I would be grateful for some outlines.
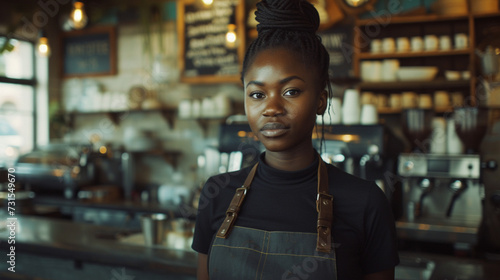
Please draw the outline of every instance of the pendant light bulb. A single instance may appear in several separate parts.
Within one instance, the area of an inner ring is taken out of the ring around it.
[[[88,21],[88,18],[85,12],[84,6],[83,2],[79,1],[75,1],[73,4],[73,9],[70,14],[69,22],[71,26],[75,29],[81,29],[85,27]]]
[[[226,34],[226,46],[230,48],[234,48],[236,45],[237,36],[235,31],[236,27],[236,25],[234,24],[229,24],[228,27],[228,31]]]
[[[208,6],[212,4],[213,2],[213,0],[202,0],[203,3]]]
[[[44,34],[42,34],[39,39],[37,46],[37,52],[40,56],[45,57],[46,57],[50,56],[51,52],[48,39]]]

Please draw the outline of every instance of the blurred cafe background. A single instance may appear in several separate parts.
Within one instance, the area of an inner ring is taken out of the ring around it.
[[[196,253],[190,248],[197,209],[204,206],[202,198],[218,192],[202,194],[200,190],[208,176],[249,166],[263,149],[250,130],[244,114],[243,91],[239,77],[244,50],[257,35],[254,15],[256,0],[148,0],[144,1],[92,0],[70,0],[0,1],[0,234],[0,279],[195,279]],[[321,15],[320,37],[330,53],[331,83],[335,93],[325,117],[318,117],[314,143],[319,146],[323,127],[325,144],[320,156],[345,171],[376,182],[389,199],[395,217],[401,263],[396,268],[396,279],[500,279],[500,36],[499,0],[311,0]]]

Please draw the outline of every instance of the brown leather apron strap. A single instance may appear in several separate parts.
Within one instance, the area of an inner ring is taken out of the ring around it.
[[[332,237],[331,231],[333,216],[333,196],[329,194],[329,188],[327,168],[326,165],[319,155],[318,178],[318,192],[316,204],[318,213],[317,230],[318,235],[317,238],[317,251],[328,253],[332,252],[331,251],[331,247]]]
[[[224,220],[217,233],[217,237],[227,238],[235,222],[241,206],[248,190],[249,190],[257,169],[258,164],[257,162],[251,170],[244,183],[241,188],[237,188],[232,200],[226,212],[226,216]]]
[[[318,154],[319,159],[318,172],[318,192],[316,204],[318,213],[317,230],[317,250],[322,252],[329,253],[331,252],[331,246],[332,238],[331,229],[333,217],[333,196],[328,193],[329,189],[327,168],[326,165]],[[257,168],[257,163],[252,169],[246,179],[242,187],[238,188],[226,212],[226,216],[217,233],[217,237],[227,238],[235,222],[246,194],[249,189]]]

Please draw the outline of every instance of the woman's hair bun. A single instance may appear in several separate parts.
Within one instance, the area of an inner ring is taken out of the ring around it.
[[[312,4],[305,0],[261,0],[257,5],[257,9],[255,13],[256,19],[259,23],[257,26],[257,30],[259,33],[266,30],[284,29],[292,31],[297,31],[315,33],[319,26],[320,21],[318,12],[317,11]]]

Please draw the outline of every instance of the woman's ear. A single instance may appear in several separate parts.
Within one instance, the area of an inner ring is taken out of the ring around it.
[[[324,90],[320,93],[318,106],[317,113],[315,114],[319,115],[323,115],[326,110],[328,102],[328,94],[326,90]]]

